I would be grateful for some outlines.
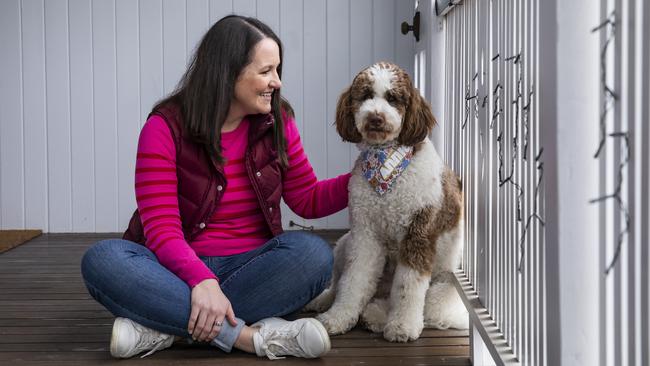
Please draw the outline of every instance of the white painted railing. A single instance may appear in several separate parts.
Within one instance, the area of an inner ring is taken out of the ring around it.
[[[457,272],[458,284],[471,315],[473,360],[477,366],[485,360],[479,351],[487,352],[495,364],[550,365],[650,365],[650,290],[649,257],[650,221],[650,4],[641,0],[613,0],[564,2],[559,0],[473,0],[463,1],[445,15],[445,159],[462,177],[466,198],[466,243],[462,268]]]
[[[482,314],[490,314],[482,321],[496,336],[492,342],[502,339],[499,358],[523,361],[527,364],[545,364],[545,298],[544,287],[545,273],[543,188],[540,183],[543,177],[545,159],[539,135],[538,100],[538,55],[536,2],[478,1],[465,1],[447,15],[446,81],[447,99],[445,114],[447,118],[445,152],[446,160],[462,176],[466,197],[466,243],[462,268],[458,275],[467,292],[477,294]],[[481,327],[475,320],[474,326]]]
[[[601,25],[594,29],[595,37],[600,36],[601,53],[600,104],[601,127],[599,143],[593,145],[600,163],[600,197],[595,200],[599,208],[600,260],[600,287],[599,312],[601,325],[599,355],[602,365],[650,365],[649,311],[650,278],[649,274],[650,260],[649,251],[650,217],[649,213],[650,127],[650,3],[640,0],[600,0]]]

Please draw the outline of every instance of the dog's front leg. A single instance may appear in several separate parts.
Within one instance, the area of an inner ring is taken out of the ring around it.
[[[385,263],[385,251],[379,241],[367,233],[351,233],[346,252],[345,264],[339,280],[336,286],[336,297],[332,306],[327,312],[316,317],[332,335],[345,333],[356,324],[362,311],[374,294]]]
[[[429,276],[421,273],[410,266],[400,263],[396,269],[391,290],[390,301],[391,309],[388,316],[388,321],[384,329],[384,338],[389,341],[394,342],[406,342],[412,340],[418,339],[423,329],[423,313],[425,296],[429,283]]]
[[[390,298],[391,309],[388,316],[388,321],[384,329],[384,338],[393,342],[405,342],[419,338],[424,325],[424,320],[423,316],[426,292],[428,288],[435,255],[435,240],[432,236],[432,225],[435,214],[433,208],[425,207],[413,215],[405,236],[399,247],[399,258],[392,285]]]

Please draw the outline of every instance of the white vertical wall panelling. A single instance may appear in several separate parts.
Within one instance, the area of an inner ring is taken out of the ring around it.
[[[251,17],[255,17],[257,12],[257,5],[256,0],[237,0],[233,2],[233,12],[236,14]]]
[[[375,0],[372,2],[373,6],[373,42],[374,60],[384,60],[394,62],[395,58],[395,44],[396,30],[394,27],[394,0]]]
[[[156,101],[162,98],[165,93],[163,86],[163,55],[162,32],[162,4],[161,0],[139,0],[139,39],[140,61],[140,120],[142,125],[146,119]]]
[[[96,230],[101,232],[110,231],[118,226],[117,198],[119,189],[118,185],[117,146],[116,56],[115,51],[115,5],[114,0],[97,0],[92,3],[93,66],[94,94],[93,92],[95,129],[95,170]]]
[[[303,113],[304,127],[301,135],[305,152],[307,155],[316,175],[320,179],[327,178],[327,152],[327,142],[325,138],[328,130],[334,128],[331,121],[326,119],[326,107],[323,101],[326,97],[327,74],[322,71],[326,69],[326,19],[321,15],[326,13],[326,2],[315,2],[303,7],[304,26],[303,81],[304,90],[309,91],[303,94]],[[306,220],[305,225],[322,228],[327,226],[327,218]]]
[[[326,53],[327,61],[327,90],[326,105],[327,121],[335,121],[336,104],[339,96],[344,89],[348,87],[350,82],[350,51],[351,47],[349,34],[350,30],[350,0],[329,0],[327,4],[326,14],[327,26],[327,49]],[[350,171],[350,166],[346,166],[341,162],[349,162],[351,144],[342,142],[340,137],[333,128],[328,128],[327,133],[327,154],[328,158],[327,177],[333,177]],[[348,227],[348,214],[347,209],[334,215],[328,217],[328,226],[341,228]]]
[[[393,4],[394,9],[393,24],[391,29],[395,37],[394,60],[398,65],[402,66],[409,75],[413,81],[414,75],[413,64],[415,40],[411,32],[406,35],[401,34],[401,22],[406,21],[411,25],[414,14],[413,6],[406,6],[399,1],[394,1]],[[351,25],[353,28],[358,19],[353,12],[350,19],[356,19]],[[354,4],[358,2],[354,0],[351,4],[351,10]],[[444,85],[441,83],[438,87],[442,89]],[[367,1],[364,6],[368,6],[369,1]],[[354,72],[354,68],[352,68],[351,72]],[[360,45],[362,43],[355,43]],[[440,153],[442,156],[442,149]]]
[[[5,1],[0,4],[0,41],[3,46],[3,51],[0,57],[0,74],[2,82],[0,84],[0,117],[4,122],[0,127],[0,162],[4,170],[0,176],[0,202],[2,217],[0,224],[4,227],[22,227],[24,223],[24,185],[23,180],[22,117],[22,106],[21,51],[21,6],[18,0]]]
[[[130,0],[116,0],[116,66],[117,88],[117,146],[119,173],[118,178],[119,191],[118,204],[118,228],[126,227],[135,207],[135,193],[133,189],[137,143],[141,122],[141,115],[139,99],[139,80],[140,76],[139,61],[139,32],[138,3]],[[178,54],[183,54],[179,49]]]
[[[45,2],[46,87],[46,92],[48,164],[48,189],[49,231],[72,231],[71,218],[71,170],[69,92],[68,24],[67,11],[67,1],[58,0]]]
[[[76,0],[15,0],[0,3],[3,53],[0,57],[3,97],[0,102],[0,228],[32,227],[54,232],[122,231],[135,207],[133,179],[138,133],[154,103],[172,91],[184,71],[197,43],[214,21],[233,12],[256,16],[272,27],[285,43],[284,91],[295,108],[305,148],[319,178],[330,178],[348,172],[359,151],[351,144],[342,142],[333,125],[336,103],[340,94],[359,70],[380,59],[396,61],[412,74],[411,58],[414,42],[411,35],[399,35],[399,23],[412,18],[412,4],[395,0],[370,1],[333,0],[316,4],[298,0],[263,0],[239,2],[228,0],[169,1],[165,0],[98,0],[91,2]],[[321,228],[343,228],[348,226],[347,211],[333,217],[307,222]],[[287,211],[286,226],[289,218],[299,219]]]
[[[164,83],[163,87],[165,96],[175,89],[180,76],[185,71],[186,61],[185,53],[186,27],[185,0],[163,0],[163,30],[162,34],[163,44],[163,74]]]
[[[280,0],[257,0],[257,4],[256,10],[257,18],[259,19],[269,26],[276,34],[280,35],[280,8],[279,4]]]
[[[47,189],[48,185],[47,174],[47,149],[45,95],[45,55],[44,32],[44,9],[43,0],[23,0],[21,13],[22,19],[23,64],[22,68],[23,90],[24,156],[25,168],[25,228],[47,228],[48,218],[47,201]],[[3,213],[0,213],[0,227],[6,227],[1,224]],[[4,165],[0,164],[0,170],[4,171]],[[1,24],[7,24],[3,20]],[[4,71],[4,65],[0,69]],[[0,206],[4,206],[0,200]],[[5,34],[4,30],[0,33]]]
[[[280,0],[280,33],[277,34],[284,46],[283,50],[282,87],[282,93],[292,106],[295,113],[295,121],[298,129],[302,137],[304,131],[303,98],[303,51],[304,47],[303,38],[303,3],[299,0]],[[283,226],[288,229],[291,220],[299,224],[304,224],[304,220],[289,209],[283,200],[282,206]]]
[[[373,54],[373,43],[368,41],[375,38],[375,34],[373,31],[373,18],[372,14],[373,0],[358,0],[350,2],[350,19],[353,19],[350,24],[350,42],[352,46],[350,48],[350,75],[349,84],[358,72],[377,61]],[[411,47],[404,63],[410,65],[413,57]],[[352,154],[356,158],[357,149],[354,147]]]
[[[70,28],[69,40],[70,44],[70,104],[72,185],[72,231],[91,232],[95,230],[95,184],[93,104],[93,51],[91,7],[92,3],[84,0],[70,0],[68,13]]]
[[[186,64],[189,64],[191,56],[192,56],[202,37],[208,30],[212,24],[209,17],[209,0],[193,0],[191,1],[186,1]]]
[[[233,0],[210,0],[209,6],[210,18],[210,23],[213,23],[225,16],[233,13]]]

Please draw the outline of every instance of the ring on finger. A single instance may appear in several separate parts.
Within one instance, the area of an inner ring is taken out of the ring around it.
[[[217,327],[222,327],[223,323],[220,321],[215,321],[214,326]]]

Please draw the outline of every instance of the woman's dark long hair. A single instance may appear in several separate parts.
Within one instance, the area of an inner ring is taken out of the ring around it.
[[[221,153],[221,131],[231,103],[234,98],[235,83],[242,70],[252,61],[255,46],[264,38],[270,38],[278,44],[280,53],[280,64],[277,71],[281,78],[283,53],[282,43],[275,33],[264,23],[254,18],[231,15],[223,18],[214,24],[204,36],[193,56],[190,65],[172,94],[157,103],[154,110],[169,104],[176,104],[180,109],[185,131],[194,142],[204,146],[207,152],[219,162],[223,164],[223,157]],[[294,116],[290,105],[280,94],[280,89],[273,91],[271,105],[274,118],[274,141],[281,165],[287,168],[286,141],[284,135],[283,110],[287,115]]]

